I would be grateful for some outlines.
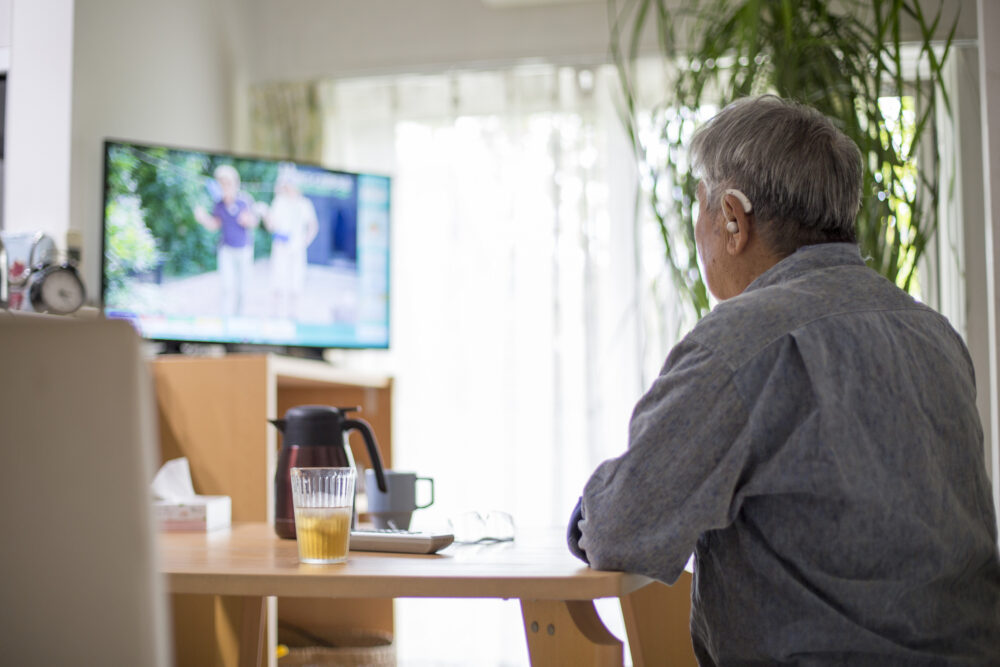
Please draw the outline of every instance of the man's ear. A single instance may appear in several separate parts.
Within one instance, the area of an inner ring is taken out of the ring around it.
[[[746,212],[742,203],[736,196],[726,193],[722,201],[722,210],[725,221],[724,226],[726,237],[726,250],[730,255],[735,256],[743,252],[749,242],[752,229],[752,212]]]

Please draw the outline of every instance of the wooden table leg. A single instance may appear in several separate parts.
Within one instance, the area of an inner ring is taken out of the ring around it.
[[[264,650],[266,629],[265,625],[266,617],[266,597],[247,596],[242,598],[242,618],[239,651],[239,667],[257,667],[268,664],[262,661]]]
[[[521,605],[531,664],[537,667],[561,666],[570,667],[623,667],[623,643],[607,630],[597,613],[592,601],[564,601],[522,600]]]
[[[635,667],[654,667],[697,666],[690,633],[691,574],[684,572],[672,587],[659,582],[653,582],[621,598],[621,605],[633,663]]]

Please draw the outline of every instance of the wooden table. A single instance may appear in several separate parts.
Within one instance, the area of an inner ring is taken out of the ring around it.
[[[439,597],[520,599],[531,665],[622,666],[623,644],[606,629],[593,606],[594,598],[620,597],[634,665],[695,665],[689,632],[690,579],[687,575],[671,588],[639,575],[591,570],[569,554],[559,533],[519,537],[515,543],[488,545],[454,545],[433,556],[352,552],[347,563],[324,566],[299,564],[295,541],[277,539],[267,523],[246,523],[210,533],[169,533],[160,535],[160,567],[171,593],[208,594],[242,598],[243,606],[239,665],[253,667],[260,665],[264,644],[264,613],[266,597],[363,598]]]

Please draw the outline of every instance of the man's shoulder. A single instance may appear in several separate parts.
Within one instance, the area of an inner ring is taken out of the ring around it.
[[[869,313],[878,316],[901,312],[928,318],[946,324],[945,318],[929,307],[920,303],[879,274],[861,264],[822,268],[791,279],[748,291],[719,304],[697,324],[688,337],[690,342],[703,346],[725,356],[733,367],[740,365],[769,344],[782,337],[811,326],[849,328]]]

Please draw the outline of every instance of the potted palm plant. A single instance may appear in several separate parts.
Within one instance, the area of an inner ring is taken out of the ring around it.
[[[612,57],[619,73],[623,98],[622,117],[643,173],[644,190],[663,239],[667,263],[675,285],[697,318],[711,307],[694,245],[693,201],[697,181],[687,170],[685,144],[705,113],[746,95],[772,93],[812,105],[828,116],[859,145],[865,164],[863,199],[857,225],[859,244],[868,264],[907,291],[916,288],[918,263],[937,225],[939,188],[937,144],[933,140],[935,108],[949,109],[941,72],[957,25],[957,16],[946,22],[942,6],[929,15],[920,0],[844,0],[838,3],[816,0],[609,0]],[[640,75],[641,55],[652,31],[656,35],[664,76],[652,92],[643,88]]]

